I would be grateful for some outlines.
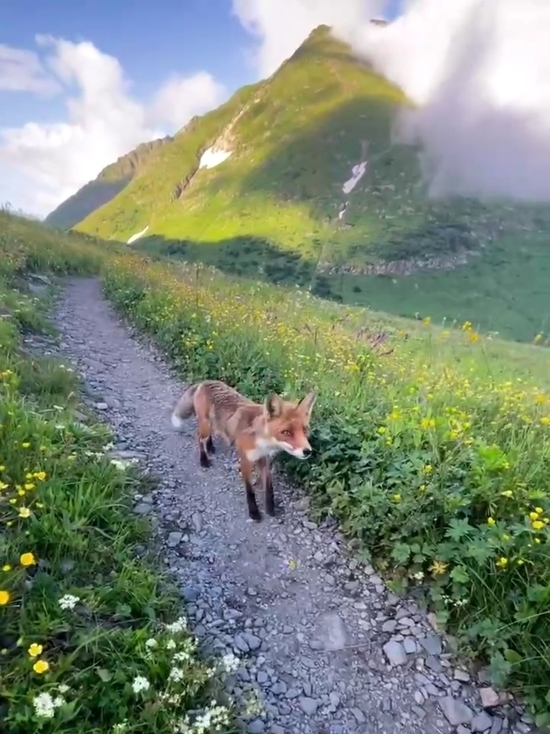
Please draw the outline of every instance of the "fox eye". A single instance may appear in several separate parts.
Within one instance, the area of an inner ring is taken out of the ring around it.
[[[289,436],[291,436],[292,435],[292,431],[288,429],[284,429],[282,432],[282,435]]]

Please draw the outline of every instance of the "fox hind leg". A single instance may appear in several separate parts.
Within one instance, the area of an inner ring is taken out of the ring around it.
[[[211,433],[211,425],[207,418],[200,418],[198,425],[199,462],[201,467],[206,468],[210,467],[211,463],[208,454],[208,444],[212,442]]]
[[[214,444],[212,435],[210,435],[206,441],[206,449],[209,454],[214,454],[216,453],[216,449]]]

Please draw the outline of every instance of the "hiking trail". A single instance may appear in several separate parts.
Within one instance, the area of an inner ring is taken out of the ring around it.
[[[390,594],[372,568],[360,565],[346,549],[346,543],[331,521],[318,525],[308,520],[306,498],[274,474],[278,518],[270,518],[263,510],[263,492],[256,490],[263,523],[248,521],[245,494],[232,453],[217,442],[211,469],[199,468],[193,418],[179,434],[170,424],[170,409],[185,387],[154,348],[123,324],[103,297],[98,279],[73,279],[66,282],[55,313],[63,356],[72,360],[85,381],[87,397],[116,433],[116,449],[124,456],[137,456],[141,466],[162,481],[149,495],[136,497],[135,513],[153,518],[164,548],[164,562],[179,585],[192,628],[207,652],[238,654],[243,664],[229,680],[231,696],[240,704],[244,732],[256,734],[446,734],[453,732],[530,732],[527,719],[511,725],[500,708],[484,710],[479,699],[479,686],[465,671],[456,669],[444,642],[413,602]],[[264,710],[253,711],[254,690]]]

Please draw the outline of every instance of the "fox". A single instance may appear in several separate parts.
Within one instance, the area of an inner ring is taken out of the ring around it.
[[[256,465],[259,469],[265,496],[265,510],[268,515],[275,516],[276,510],[269,459],[281,450],[300,460],[308,459],[313,451],[308,439],[311,413],[318,394],[313,390],[297,402],[286,401],[276,393],[271,393],[263,403],[257,403],[242,395],[223,381],[208,380],[189,385],[174,407],[171,416],[172,426],[180,431],[185,421],[195,414],[198,422],[197,436],[200,467],[207,468],[211,465],[209,454],[215,454],[213,435],[221,436],[227,445],[236,448],[241,476],[245,490],[249,519],[259,522],[262,518],[252,484],[252,473]]]

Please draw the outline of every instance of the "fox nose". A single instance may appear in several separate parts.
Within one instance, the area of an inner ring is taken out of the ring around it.
[[[312,453],[312,449],[310,448],[304,448],[303,450],[303,454],[304,458],[308,458]]]

